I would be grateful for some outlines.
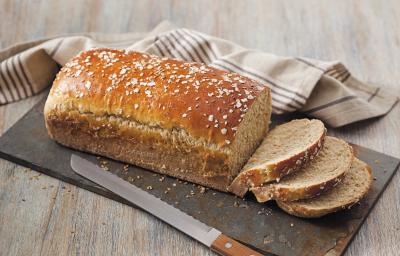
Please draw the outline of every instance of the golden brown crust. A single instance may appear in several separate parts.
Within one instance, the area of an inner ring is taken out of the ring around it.
[[[266,165],[261,168],[256,168],[248,170],[239,174],[233,181],[228,188],[229,191],[240,197],[244,197],[248,190],[253,187],[260,187],[267,180],[275,180],[279,181],[279,179],[287,175],[295,172],[301,169],[307,162],[315,157],[321,149],[322,149],[326,133],[326,129],[325,129],[319,140],[309,146],[308,148],[301,152],[277,163],[272,165]],[[268,177],[266,177],[266,173],[268,173]]]
[[[89,112],[100,116],[105,115],[113,115],[136,121],[143,124],[154,125],[167,129],[181,128],[195,138],[203,138],[207,141],[222,146],[229,145],[234,139],[237,128],[245,114],[260,92],[269,89],[250,79],[236,74],[220,70],[198,63],[189,63],[172,59],[162,59],[156,56],[135,52],[130,52],[114,49],[93,49],[80,54],[69,62],[62,68],[53,84],[50,94],[51,101],[46,104],[47,109],[60,108],[78,110],[83,113]]]

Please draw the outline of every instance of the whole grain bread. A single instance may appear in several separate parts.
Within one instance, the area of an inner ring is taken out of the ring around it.
[[[57,75],[47,99],[44,111],[46,127],[51,138],[68,147],[97,154],[146,168],[158,172],[224,191],[241,169],[265,136],[269,126],[271,110],[271,96],[269,87],[237,74],[216,69],[200,63],[190,63],[172,59],[167,59],[143,53],[122,50],[102,48],[82,52],[67,63]]]
[[[301,169],[305,163],[314,158],[322,147],[326,132],[324,125],[321,121],[315,119],[311,120],[307,119],[294,120],[276,127],[270,131],[255,152],[229,187],[229,191],[241,197],[243,197],[250,187],[258,187],[267,182],[278,181],[283,177],[291,173],[293,173]]]
[[[352,148],[344,141],[330,136],[326,136],[323,147],[316,157],[305,165],[301,170],[290,175],[283,177],[278,184],[277,182],[266,184],[260,187],[256,187],[251,189],[256,197],[258,202],[264,202],[271,200],[291,201],[315,197],[324,192],[331,189],[340,183],[345,176],[345,173],[350,169],[353,159],[353,155]]]
[[[344,209],[349,208],[365,196],[372,184],[372,172],[369,166],[365,163],[358,159],[354,158],[352,165],[342,182],[332,189],[314,198],[289,202],[277,201],[279,207],[288,213],[299,217],[310,218],[314,218],[324,216],[324,215]]]

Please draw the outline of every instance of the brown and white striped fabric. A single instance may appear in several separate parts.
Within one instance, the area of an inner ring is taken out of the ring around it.
[[[23,99],[38,93],[50,85],[59,69],[63,65],[72,57],[82,51],[97,47],[112,47],[146,52],[160,56],[180,59],[196,62],[202,62],[220,69],[231,71],[251,78],[265,84],[271,88],[273,97],[273,113],[278,114],[296,111],[300,111],[310,116],[321,119],[331,126],[337,127],[368,118],[380,116],[389,112],[398,101],[398,96],[389,94],[379,87],[373,87],[354,78],[344,66],[338,62],[326,62],[310,59],[278,56],[260,51],[246,49],[229,41],[187,29],[174,29],[168,22],[164,22],[155,28],[152,32],[145,34],[128,34],[110,35],[88,34],[42,39],[37,41],[16,45],[0,52],[0,104],[5,104]]]

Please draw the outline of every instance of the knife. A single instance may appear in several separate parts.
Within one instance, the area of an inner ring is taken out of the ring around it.
[[[205,245],[221,255],[234,256],[256,256],[263,255],[223,234],[218,230],[208,226],[156,197],[113,174],[102,169],[93,163],[72,153],[71,160],[71,168],[78,174],[109,190],[137,206],[167,223]]]

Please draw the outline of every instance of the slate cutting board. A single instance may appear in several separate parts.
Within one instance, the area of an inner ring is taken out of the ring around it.
[[[180,209],[207,224],[220,230],[224,233],[266,254],[289,255],[323,255],[329,252],[329,256],[342,254],[362,224],[375,203],[395,172],[398,168],[400,160],[359,146],[354,146],[359,158],[369,164],[373,169],[376,179],[367,197],[351,209],[317,219],[309,220],[290,216],[279,209],[274,202],[260,204],[250,195],[243,200],[229,194],[211,190],[204,191],[198,186],[172,178],[162,176],[135,166],[124,167],[124,164],[109,160],[107,166],[110,171],[122,177],[130,182]],[[43,113],[44,100],[40,102],[0,138],[0,157],[41,172],[123,203],[131,204],[109,191],[75,174],[70,167],[70,157],[72,153],[77,153],[89,160],[98,163],[106,160],[92,155],[77,152],[59,145],[49,139],[44,124]],[[284,121],[274,119],[275,123]]]

